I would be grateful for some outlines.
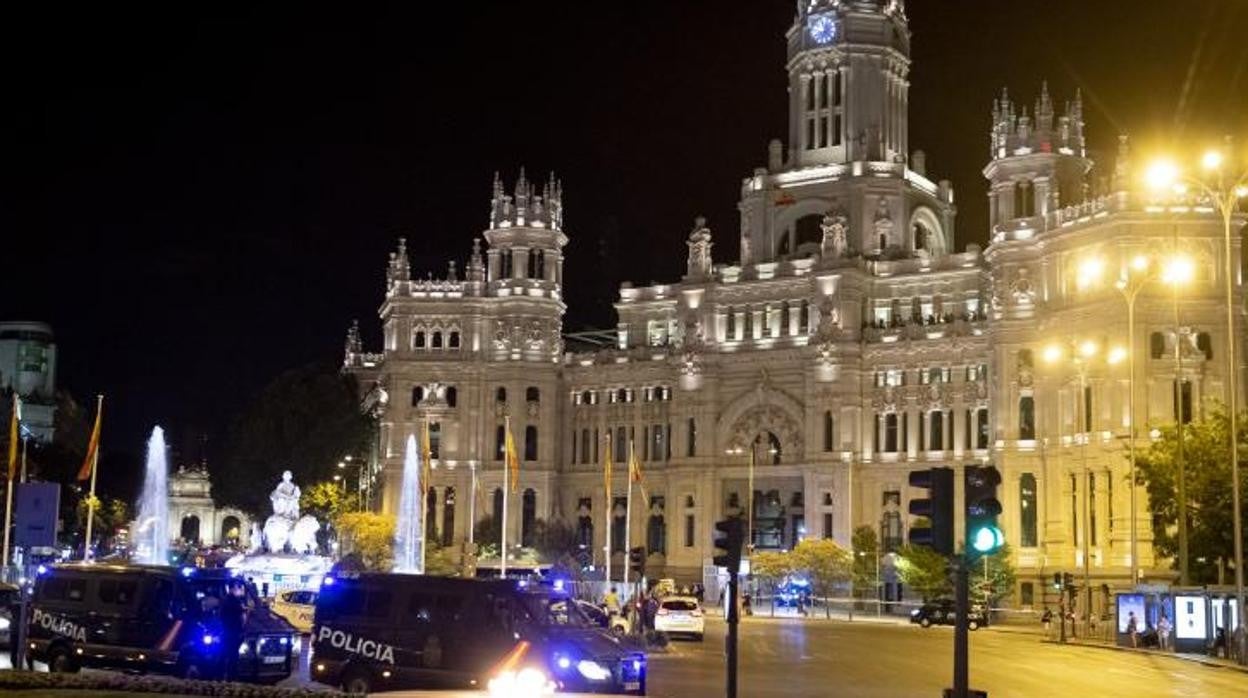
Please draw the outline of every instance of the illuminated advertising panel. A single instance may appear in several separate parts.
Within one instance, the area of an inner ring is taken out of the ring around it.
[[[1179,595],[1174,597],[1174,605],[1176,618],[1174,622],[1177,639],[1204,639],[1208,637],[1206,623],[1207,614],[1206,609],[1206,599],[1201,596],[1189,596]]]

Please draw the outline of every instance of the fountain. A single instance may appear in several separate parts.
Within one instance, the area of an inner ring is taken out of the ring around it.
[[[394,571],[419,574],[423,574],[423,558],[421,547],[423,545],[421,508],[424,503],[421,496],[420,475],[420,462],[415,435],[409,435],[407,439],[400,496],[400,505],[395,533]]]
[[[262,595],[269,596],[288,589],[306,589],[318,587],[322,577],[330,568],[330,559],[317,554],[316,532],[321,528],[315,516],[300,513],[301,489],[294,483],[291,470],[282,472],[281,480],[270,494],[273,513],[265,522],[260,536],[258,524],[253,526],[252,541],[253,549],[246,553],[240,553],[225,562],[225,567],[255,582]]]
[[[148,442],[145,477],[139,501],[137,525],[134,537],[135,557],[140,563],[168,565],[169,529],[168,516],[167,451],[163,429],[157,425],[153,430]]]

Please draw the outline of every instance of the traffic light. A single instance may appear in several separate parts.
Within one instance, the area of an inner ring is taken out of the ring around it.
[[[909,483],[911,487],[926,489],[929,494],[927,498],[911,499],[909,503],[909,513],[914,516],[920,516],[928,519],[930,526],[923,528],[911,528],[907,537],[911,544],[924,546],[947,556],[953,554],[954,512],[954,474],[952,469],[947,467],[938,467],[926,470],[912,471],[909,475]]]
[[[646,548],[639,546],[630,549],[629,554],[629,569],[631,573],[635,573],[639,575],[644,575],[646,560]]]
[[[714,541],[715,551],[713,562],[715,566],[727,568],[730,574],[736,574],[740,568],[741,557],[744,538],[742,519],[738,516],[722,520],[715,524],[716,533]]]
[[[1003,546],[1005,541],[997,519],[1003,509],[997,497],[997,489],[1001,482],[1001,475],[993,465],[978,466],[968,465],[965,469],[966,533],[966,545],[975,553],[982,555],[994,553]]]

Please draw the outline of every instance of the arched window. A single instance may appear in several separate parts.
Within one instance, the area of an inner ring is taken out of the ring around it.
[[[460,332],[457,330],[453,330],[449,333],[448,346],[449,348],[456,349],[460,348]]]
[[[694,457],[696,454],[696,439],[697,431],[695,418],[691,417],[687,419],[687,430],[686,457]]]
[[[453,542],[455,510],[455,487],[445,487],[444,506],[441,529],[442,547],[449,547]]]
[[[537,387],[531,386],[526,389],[526,402],[532,403],[536,403],[540,402],[540,391]]]
[[[414,348],[424,348],[426,345],[426,336],[424,330],[417,330],[414,335],[413,344]]]
[[[1019,402],[1019,440],[1033,440],[1036,438],[1035,433],[1035,421],[1034,398],[1028,395],[1020,397]],[[985,449],[986,445],[980,447]],[[981,430],[984,428],[981,424]]]
[[[500,386],[496,390],[495,399],[496,403],[506,403],[507,399],[507,392],[505,387]]]
[[[411,399],[411,406],[418,406],[425,396],[425,387],[422,385],[417,385],[412,388]]]
[[[503,460],[503,458],[505,447],[505,429],[504,425],[498,425],[496,428],[496,444],[494,460]]]
[[[579,516],[577,528],[577,544],[584,549],[593,549],[593,520],[591,516]]]
[[[646,546],[648,554],[666,554],[666,529],[665,518],[662,513],[655,513],[650,516],[647,523]],[[654,510],[661,511],[661,497],[656,497],[653,503]]]
[[[443,347],[443,336],[441,331],[433,331],[431,339],[431,348],[439,349]]]
[[[526,489],[523,494],[522,500],[521,533],[521,545],[524,547],[532,547],[534,543],[536,518],[536,492],[532,489]]]
[[[1213,353],[1212,342],[1210,334],[1206,332],[1199,332],[1196,336],[1196,342],[1198,350],[1202,352],[1205,357],[1205,359],[1211,361],[1213,358]]]
[[[622,403],[627,402],[628,394],[627,389],[623,388],[618,388],[616,398],[618,403]]]
[[[729,306],[726,310],[725,323],[726,323],[725,340],[727,341],[734,341],[736,338],[736,318],[734,309]]]
[[[446,402],[449,407],[453,408],[457,406],[457,388],[454,386],[447,386],[445,393]]]
[[[226,543],[237,543],[241,535],[241,522],[237,517],[231,515],[223,518],[219,542]]]
[[[811,214],[802,217],[797,220],[794,227],[796,240],[796,244],[797,252],[805,244],[812,243],[816,245],[821,245],[822,241],[822,228],[823,214]]]
[[[944,424],[944,413],[938,410],[929,413],[929,436],[928,449],[935,451],[944,450],[943,440]]]
[[[588,427],[581,430],[580,457],[580,463],[585,464],[589,463],[590,450],[589,431]]]
[[[538,458],[538,430],[536,426],[530,425],[525,427],[524,461],[536,461]]]
[[[1165,346],[1166,344],[1165,336],[1160,332],[1152,332],[1150,335],[1149,345],[1150,351],[1150,358],[1157,359],[1163,358],[1166,352]]]
[[[594,404],[593,393],[587,390],[582,392],[582,404]]]
[[[897,413],[887,413],[884,418],[885,440],[884,452],[895,453],[898,449],[898,439],[899,421]]]
[[[615,497],[612,507],[611,553],[615,553],[624,551],[625,541],[625,527],[626,521],[625,517],[626,507],[625,498],[621,497]]]
[[[1035,476],[1030,473],[1024,473],[1020,478],[1020,547],[1036,547],[1038,543],[1037,526],[1037,485]]]
[[[832,412],[829,410],[825,412],[823,420],[823,449],[826,453],[834,450],[834,422]]]
[[[616,428],[613,458],[616,462],[622,464],[626,462],[628,445],[625,427],[621,426]]]
[[[492,510],[492,517],[494,522],[498,526],[500,531],[502,530],[503,510],[503,504],[504,494],[501,488],[495,488],[493,493]]]
[[[435,459],[440,458],[441,431],[439,422],[431,422],[428,427],[429,441],[430,457]]]
[[[200,537],[200,519],[194,515],[190,515],[183,518],[181,522],[180,533],[180,538],[185,541],[193,543],[198,542]]]

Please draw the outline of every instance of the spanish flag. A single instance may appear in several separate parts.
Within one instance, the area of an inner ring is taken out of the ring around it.
[[[506,425],[505,432],[505,461],[506,467],[510,474],[510,483],[511,491],[516,491],[518,487],[518,481],[520,466],[520,461],[515,442],[510,427],[510,422],[508,418]]]
[[[630,482],[634,482],[638,484],[646,507],[649,508],[649,499],[644,484],[644,479],[639,459],[630,442],[630,451],[629,472]]]
[[[11,415],[8,448],[8,477],[11,482],[16,477],[18,462],[18,450],[17,445],[19,438],[19,421],[20,399],[16,391],[14,391]]]
[[[429,491],[432,473],[432,455],[430,435],[430,427],[428,419],[424,419],[421,437],[421,457],[422,461],[421,465],[422,469],[420,480],[422,494],[426,494]]]
[[[84,460],[77,477],[77,481],[84,481],[90,479],[93,471],[98,460],[98,453],[100,441],[102,409],[102,398],[100,398],[97,405],[97,413]]]

